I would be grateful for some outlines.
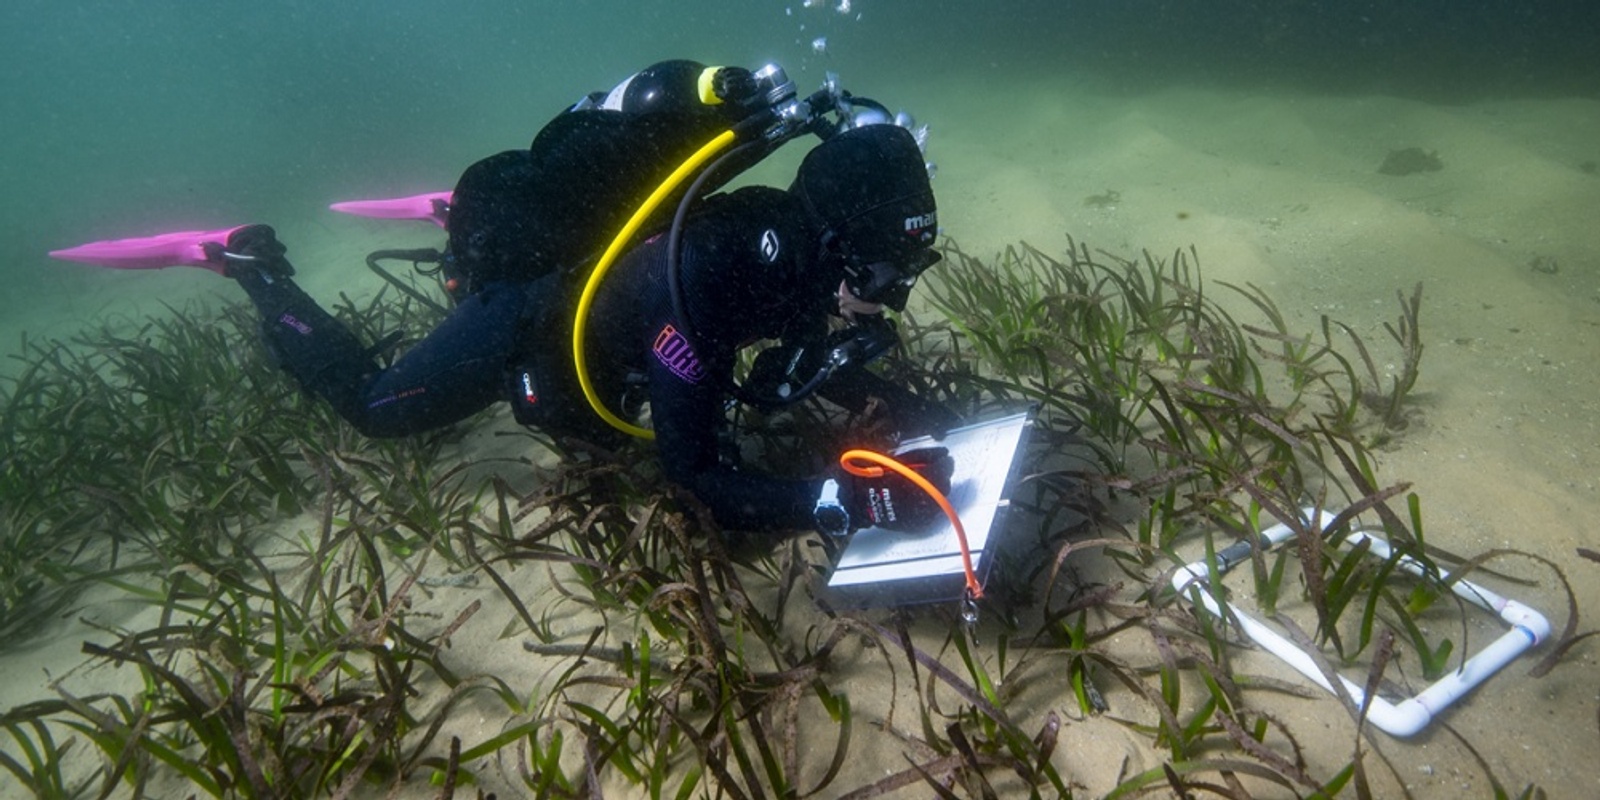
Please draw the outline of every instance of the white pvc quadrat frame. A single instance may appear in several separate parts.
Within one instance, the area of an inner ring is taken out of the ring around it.
[[[1424,729],[1439,713],[1529,649],[1549,638],[1551,625],[1541,613],[1517,601],[1505,598],[1468,580],[1457,580],[1450,586],[1454,594],[1469,603],[1497,615],[1510,629],[1455,669],[1413,697],[1394,704],[1378,696],[1372,697],[1367,713],[1367,721],[1395,737],[1408,737]],[[1180,596],[1197,603],[1213,616],[1233,620],[1250,639],[1329,692],[1335,691],[1310,654],[1268,626],[1228,603],[1225,611],[1201,583],[1207,580],[1210,571],[1204,559],[1178,568],[1170,582]],[[1344,539],[1352,547],[1367,542],[1369,556],[1387,560],[1394,554],[1387,540],[1356,531]],[[1242,541],[1216,554],[1219,575],[1248,558],[1253,543]],[[1258,545],[1267,550],[1293,537],[1294,531],[1281,522],[1261,532]],[[1311,521],[1320,535],[1336,514],[1307,507],[1301,510],[1302,519]],[[1413,575],[1426,576],[1429,570],[1419,561],[1401,554],[1395,565]],[[1337,676],[1358,709],[1366,700],[1364,688],[1343,676]]]

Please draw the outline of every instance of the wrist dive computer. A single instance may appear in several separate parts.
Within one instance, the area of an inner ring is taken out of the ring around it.
[[[820,532],[832,536],[841,537],[850,533],[851,521],[850,514],[839,499],[840,486],[837,480],[829,478],[823,484],[813,512],[814,524]]]

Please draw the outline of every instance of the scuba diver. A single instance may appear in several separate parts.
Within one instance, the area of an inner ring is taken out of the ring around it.
[[[262,315],[261,340],[278,364],[364,435],[391,438],[439,428],[509,398],[518,421],[553,434],[611,444],[622,432],[655,437],[664,474],[707,505],[721,526],[745,531],[818,527],[837,536],[867,525],[907,531],[927,526],[941,511],[920,483],[948,492],[953,463],[941,447],[901,455],[912,476],[886,469],[869,476],[838,468],[812,480],[786,480],[748,471],[724,458],[719,443],[729,395],[765,407],[777,407],[812,393],[858,413],[876,399],[904,436],[946,431],[960,422],[953,413],[860,367],[899,341],[883,309],[901,310],[918,275],[938,260],[936,207],[919,141],[874,103],[830,87],[801,101],[780,68],[709,67],[682,60],[654,64],[606,93],[594,93],[551,119],[527,148],[491,155],[467,168],[452,192],[334,208],[372,215],[426,219],[445,226],[449,240],[438,267],[455,307],[435,329],[384,369],[377,354],[294,283],[286,248],[266,224],[98,243],[51,253],[55,257],[114,267],[202,266],[236,281]],[[711,194],[724,182],[803,132],[823,138],[804,158],[789,189],[755,186]],[[760,339],[780,342],[759,355],[744,386],[733,382],[738,350]],[[713,145],[730,146],[686,189],[672,181]],[[620,408],[637,422],[647,400],[650,431],[615,414]],[[620,249],[631,229],[647,236],[630,250]],[[654,188],[656,205],[634,208]],[[850,324],[830,334],[832,315]]]

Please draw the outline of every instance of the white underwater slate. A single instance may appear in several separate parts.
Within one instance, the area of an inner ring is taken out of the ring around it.
[[[827,585],[837,601],[852,605],[899,605],[960,598],[965,582],[959,537],[949,520],[943,520],[923,533],[907,533],[868,528],[856,531],[844,550]],[[949,431],[940,442],[925,437],[902,443],[896,454],[933,445],[948,447],[955,464],[948,498],[961,519],[968,538],[974,565],[981,582],[992,566],[988,557],[996,547],[998,524],[1008,500],[1014,464],[1032,413],[1019,413]]]

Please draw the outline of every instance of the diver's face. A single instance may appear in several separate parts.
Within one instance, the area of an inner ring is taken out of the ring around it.
[[[849,322],[855,322],[857,315],[866,316],[881,314],[885,308],[882,303],[871,303],[861,299],[850,288],[847,281],[841,280],[836,293],[838,303],[839,315]]]
[[[902,311],[912,289],[921,273],[940,259],[939,253],[930,249],[923,249],[892,259],[865,259],[855,257],[846,249],[844,260],[845,282],[850,293],[861,301]]]

